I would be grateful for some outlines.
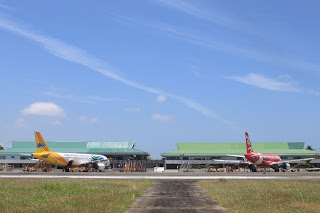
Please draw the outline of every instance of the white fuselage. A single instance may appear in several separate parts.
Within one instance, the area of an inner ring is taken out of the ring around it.
[[[102,155],[90,154],[71,153],[56,153],[58,154],[65,160],[68,162],[73,161],[72,165],[83,165],[89,163],[104,161],[109,161],[108,158]]]

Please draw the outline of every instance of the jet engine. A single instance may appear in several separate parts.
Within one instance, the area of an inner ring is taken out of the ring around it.
[[[98,163],[94,163],[93,166],[94,168],[99,170],[100,171],[104,170],[105,168],[105,164],[100,162]]]
[[[288,163],[284,163],[282,167],[284,170],[290,170],[290,164]]]

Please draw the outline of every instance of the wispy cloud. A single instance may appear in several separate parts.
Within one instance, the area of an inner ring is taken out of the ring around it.
[[[62,122],[58,120],[53,120],[55,121],[49,121],[49,124],[56,126],[61,126],[62,124]]]
[[[24,128],[28,125],[27,124],[24,118],[19,118],[15,120],[13,124],[13,127],[16,128]]]
[[[80,116],[79,119],[80,121],[84,121],[88,118],[85,116]]]
[[[285,81],[276,79],[268,78],[258,74],[252,73],[249,74],[245,76],[233,76],[225,77],[242,83],[261,88],[269,90],[279,91],[292,92],[302,92],[302,90],[301,89],[297,87],[296,83],[292,81]]]
[[[269,64],[273,64],[296,69],[299,70],[316,71],[320,71],[320,65],[315,63],[308,62],[300,58],[291,57],[285,54],[281,54],[281,55],[276,52],[266,49],[261,50],[254,47],[246,46],[245,45],[241,46],[233,41],[227,41],[210,33],[192,29],[191,31],[189,27],[184,28],[179,26],[169,24],[161,22],[148,20],[148,21],[121,15],[115,14],[114,16],[117,21],[123,24],[131,26],[141,26],[145,29],[155,30],[162,33],[164,35],[183,42],[187,42],[191,44],[199,46],[199,47],[213,50],[235,55],[242,57]],[[180,3],[177,3],[173,1],[163,1],[170,5],[174,5],[178,8]],[[193,6],[185,2],[180,1],[183,6],[180,7],[189,7]],[[235,23],[236,23],[236,17],[234,19]],[[232,24],[232,25],[236,26],[240,25]],[[231,27],[232,20],[231,22],[230,20],[230,25]]]
[[[28,107],[22,110],[21,113],[27,115],[49,116],[52,117],[65,117],[66,115],[63,109],[54,103],[50,102],[35,102]]]
[[[166,122],[171,120],[172,118],[171,117],[167,115],[162,115],[157,113],[155,114],[154,114],[151,116],[153,120],[164,121]]]
[[[3,4],[0,4],[0,8],[8,10],[11,10],[11,8]]]
[[[162,23],[144,23],[142,24],[165,33],[169,36],[178,40],[186,42],[208,49],[216,50],[230,54],[237,55],[245,58],[249,58],[260,62],[269,63],[301,70],[316,71],[320,71],[320,65],[312,63],[296,58],[292,58],[281,55],[281,56],[273,52],[266,52],[261,50],[257,50],[249,47],[245,47],[234,44],[230,42],[226,42],[218,39],[212,36],[209,37],[201,33],[196,32],[181,28],[181,27],[174,26]]]
[[[198,71],[193,71],[192,74],[197,78],[201,78],[202,76],[200,72]]]
[[[99,102],[109,102],[118,101],[121,99],[115,98],[106,98],[98,96],[83,96],[67,95],[63,95],[59,93],[53,92],[45,92],[44,94],[47,96],[56,98],[60,99],[64,99],[72,101],[87,103],[92,104],[96,104]]]
[[[307,93],[311,95],[320,96],[320,91],[314,90],[307,90]]]
[[[156,2],[171,8],[178,10],[196,18],[204,20],[211,23],[215,24],[232,29],[249,29],[253,27],[247,22],[241,20],[237,17],[235,17],[231,14],[227,14],[226,12],[223,12],[212,7],[210,12],[206,8],[200,7],[198,7],[193,4],[191,4],[187,1],[177,0],[174,1],[170,0],[158,0],[160,1],[156,1]]]
[[[99,119],[98,117],[94,117],[89,120],[91,123],[96,123],[100,120]]]
[[[84,122],[96,123],[100,120],[99,119],[98,117],[93,117],[81,116],[77,119]]]
[[[293,80],[293,78],[289,75],[281,75],[276,78],[269,78],[259,74],[251,73],[250,74],[243,76],[229,76],[225,77],[225,78],[233,80],[249,85],[264,89],[276,91],[289,92],[302,93],[315,96],[320,96],[320,92],[319,90],[309,89],[303,88],[299,86],[297,82]]]
[[[162,95],[158,95],[157,98],[157,102],[161,103],[166,101],[166,96]]]
[[[75,46],[70,45],[48,36],[37,34],[20,26],[14,22],[10,21],[6,19],[0,19],[0,28],[10,31],[31,40],[36,42],[41,45],[44,49],[55,56],[71,62],[73,62],[87,67],[105,76],[113,79],[132,87],[146,91],[153,94],[160,95],[165,95],[165,96],[179,101],[189,107],[203,114],[204,115],[223,122],[230,123],[223,119],[210,109],[198,103],[193,100],[173,94],[165,92],[159,89],[153,88],[128,79],[122,77],[117,74],[114,68],[104,62],[93,56],[89,54],[83,50]]]

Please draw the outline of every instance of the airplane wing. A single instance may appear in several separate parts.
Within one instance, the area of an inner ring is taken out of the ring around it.
[[[21,156],[33,156],[31,154],[23,153],[17,153]]]
[[[230,155],[228,154],[227,156],[237,157],[241,158],[245,158],[245,156],[243,155]]]
[[[215,162],[227,164],[251,164],[251,162],[240,160],[218,160],[214,159],[211,161]]]
[[[306,161],[316,159],[314,158],[307,158],[305,159],[299,159],[287,160],[283,160],[280,162],[285,163],[298,163],[302,161]]]
[[[276,165],[280,166],[284,164],[289,163],[289,164],[292,163],[298,163],[304,161],[306,161],[314,159],[315,158],[308,158],[304,159],[298,159],[288,160],[284,160],[276,162],[273,162],[269,165]]]

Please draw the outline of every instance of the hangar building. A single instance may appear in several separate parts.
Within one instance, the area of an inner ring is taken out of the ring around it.
[[[50,150],[54,152],[84,153],[95,154],[101,154],[113,159],[113,161],[126,160],[147,160],[149,153],[135,149],[135,142],[54,142],[46,141],[47,144]],[[0,164],[4,164],[11,165],[15,167],[20,167],[23,165],[28,165],[30,166],[36,163],[38,161],[29,161],[33,157],[22,154],[30,154],[36,152],[35,141],[11,141],[11,147],[0,151]]]
[[[187,162],[194,164],[220,164],[220,166],[225,166],[218,162],[213,162],[212,159],[240,160],[242,158],[232,157],[227,155],[245,155],[246,151],[246,143],[176,143],[178,150],[173,151],[160,154],[165,158],[165,165],[166,169],[175,169],[179,166]],[[320,152],[308,150],[304,149],[304,142],[274,142],[252,143],[251,141],[254,152],[268,154],[275,154],[279,155],[283,159],[291,159],[314,158],[320,158]],[[320,167],[320,159],[313,159],[310,163],[317,167]]]

